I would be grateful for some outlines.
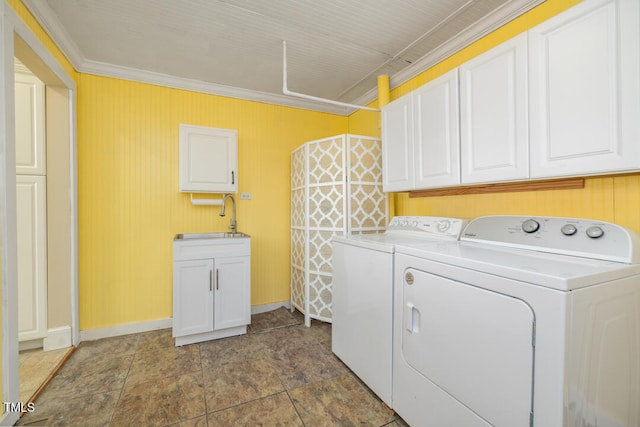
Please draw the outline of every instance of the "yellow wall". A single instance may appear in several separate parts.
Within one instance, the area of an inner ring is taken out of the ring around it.
[[[409,198],[408,193],[398,193],[393,196],[395,212],[400,215],[428,215],[472,218],[483,215],[500,214],[542,215],[591,218],[614,222],[640,232],[640,181],[640,175],[636,174],[628,176],[587,178],[584,189],[576,190],[524,192],[477,195],[430,197],[420,198]],[[541,5],[423,73],[405,84],[392,90],[391,99],[396,99],[489,49],[580,2],[579,0],[548,0]]]
[[[346,132],[376,136],[380,134],[379,114],[363,111],[345,117],[191,92],[120,80],[76,73],[18,0],[8,1],[78,83],[78,112],[80,320],[82,330],[171,317],[171,240],[175,233],[226,229],[228,219],[218,217],[218,207],[191,206],[187,195],[178,193],[178,125],[182,123],[235,129],[239,130],[239,192],[252,192],[252,201],[238,201],[238,221],[240,230],[252,235],[252,305],[289,300],[289,191],[290,151],[306,141]],[[452,196],[412,199],[404,192],[393,197],[397,214],[421,214],[471,217],[491,213],[514,213],[593,217],[614,221],[640,231],[640,220],[635,213],[640,205],[638,176],[588,179],[585,190],[531,192],[473,196]],[[392,91],[391,100],[399,97],[484,51],[579,2],[575,0],[549,0],[537,8]]]
[[[179,193],[179,123],[234,129],[238,129],[239,147],[239,192],[251,192],[252,200],[237,200],[238,228],[252,236],[252,306],[289,300],[290,236],[290,154],[293,149],[307,141],[347,132],[348,121],[346,117],[203,94],[114,79],[82,74],[79,81],[78,110],[80,316],[81,330],[172,317],[172,238],[177,233],[226,230],[230,217],[219,218],[219,207],[191,205],[188,194]]]

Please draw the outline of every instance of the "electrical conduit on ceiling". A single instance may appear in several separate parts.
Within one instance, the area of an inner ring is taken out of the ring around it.
[[[374,108],[352,104],[323,98],[314,96],[291,91],[287,87],[287,62],[286,45],[286,41],[283,40],[283,90],[282,88],[283,94],[301,98],[345,107],[350,108],[380,112],[380,108]]]

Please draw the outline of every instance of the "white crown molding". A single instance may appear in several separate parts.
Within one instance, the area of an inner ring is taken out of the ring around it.
[[[484,19],[473,24],[465,29],[430,53],[420,58],[407,67],[390,77],[390,89],[394,89],[468,46],[547,0],[512,0],[494,11]],[[374,88],[352,102],[364,106],[378,98],[377,88]]]
[[[191,79],[177,77],[165,74],[148,71],[88,60],[84,62],[81,72],[85,73],[117,78],[167,87],[221,96],[298,108],[344,115],[348,114],[347,108],[330,105],[317,102],[302,100],[292,97],[212,83]]]
[[[172,76],[164,74],[87,60],[61,24],[46,1],[38,0],[23,0],[25,5],[69,60],[78,72],[135,81],[173,88],[290,107],[348,116],[357,110],[283,95],[263,92]],[[432,52],[422,57],[409,66],[390,77],[390,90],[406,82],[474,42],[543,2],[546,0],[512,0],[501,7],[482,20],[477,22],[463,30],[455,37],[442,45]],[[376,100],[378,95],[376,87],[372,89],[352,102],[356,105],[366,105]]]

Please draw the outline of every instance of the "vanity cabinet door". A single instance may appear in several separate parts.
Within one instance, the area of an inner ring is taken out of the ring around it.
[[[216,330],[245,325],[250,324],[250,257],[225,257],[215,259],[214,295],[214,326]]]
[[[214,259],[201,259],[199,260],[175,261],[173,272],[173,337],[177,337],[214,331],[214,291],[213,286]]]

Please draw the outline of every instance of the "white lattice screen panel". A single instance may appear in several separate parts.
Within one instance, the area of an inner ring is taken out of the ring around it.
[[[331,291],[332,275],[331,262],[333,237],[359,233],[371,233],[383,231],[387,223],[387,196],[382,190],[382,160],[380,139],[351,135],[340,135],[330,138],[309,142],[292,152],[291,189],[291,248],[292,252],[291,293],[291,304],[305,314],[305,323],[309,326],[311,318],[331,322]]]

